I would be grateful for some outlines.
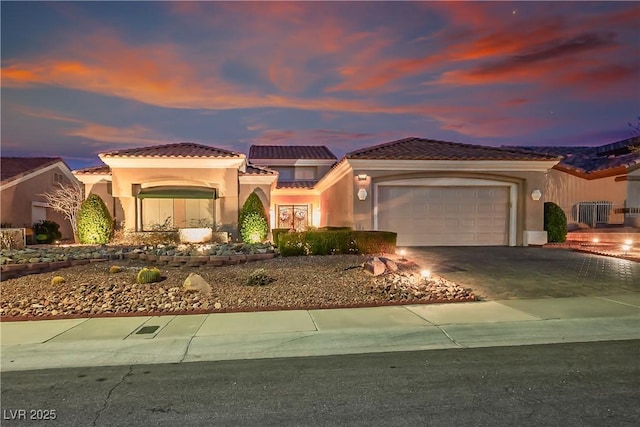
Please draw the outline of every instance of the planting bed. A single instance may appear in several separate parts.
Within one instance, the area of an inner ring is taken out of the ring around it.
[[[361,266],[367,257],[356,255],[336,255],[332,256],[281,257],[246,262],[248,258],[237,260],[238,264],[220,266],[195,260],[158,264],[159,260],[122,259],[74,265],[51,272],[41,272],[8,279],[1,282],[0,313],[3,320],[14,320],[56,318],[218,312],[347,307],[462,301],[476,300],[471,291],[439,277],[421,278],[418,266],[410,262],[398,262],[399,271],[374,277],[364,272]],[[162,277],[160,283],[136,284],[135,277],[138,271],[149,264],[160,268]],[[205,293],[185,291],[183,284],[189,273],[197,273],[211,285],[211,292]],[[247,286],[248,277],[257,269],[264,269],[264,273],[274,280],[264,286]],[[55,275],[64,277],[65,283],[52,285],[51,280]],[[111,265],[123,266],[120,273],[108,273]]]

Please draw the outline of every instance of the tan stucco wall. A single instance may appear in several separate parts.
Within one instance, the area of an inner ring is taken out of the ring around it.
[[[134,184],[140,185],[144,188],[148,187],[169,185],[174,186],[204,186],[218,189],[219,198],[215,200],[216,221],[221,224],[223,230],[233,233],[237,232],[237,226],[239,207],[239,193],[238,170],[234,168],[144,168],[138,169],[126,168],[112,168],[113,196],[118,197],[121,203],[125,218],[124,229],[133,230],[137,227],[135,223],[136,200],[132,190]]]
[[[356,203],[354,189],[354,175],[350,172],[337,181],[329,188],[321,193],[320,197],[321,217],[320,226],[331,226],[342,227],[346,226],[355,228],[354,219],[354,215],[356,207]]]
[[[636,208],[640,209],[640,167],[628,173],[628,181],[626,182],[627,188],[627,207]],[[634,213],[627,215],[624,220],[624,226],[640,227],[640,214],[634,212]]]
[[[263,204],[268,214],[271,202],[271,185],[267,184],[262,184],[258,185],[254,184],[242,184],[241,182],[240,187],[239,200],[239,204],[240,210],[244,204],[251,193],[255,191],[258,196]]]
[[[54,173],[63,174],[63,183],[69,183],[69,179],[60,167],[57,167],[43,172],[15,185],[10,186],[2,191],[0,195],[0,222],[5,223],[11,223],[13,227],[20,228],[30,228],[34,222],[32,219],[32,202],[39,202],[46,203],[46,200],[40,194],[55,188],[54,179]],[[65,219],[63,215],[48,208],[46,210],[46,219],[54,221],[60,225],[60,231],[64,239],[73,240],[73,234],[70,222]]]
[[[572,209],[578,202],[601,201],[609,201],[618,207],[623,207],[627,194],[627,183],[623,181],[615,182],[615,177],[611,177],[589,180],[574,176],[564,172],[553,169],[549,172],[546,189],[543,193],[543,197],[544,201],[550,201],[559,205],[566,214],[568,222],[573,222],[572,215]]]

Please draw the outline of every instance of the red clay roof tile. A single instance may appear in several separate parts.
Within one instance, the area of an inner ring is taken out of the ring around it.
[[[360,149],[346,154],[346,159],[391,160],[506,160],[558,160],[557,156],[546,155],[513,148],[500,148],[442,141],[412,137]]]
[[[64,163],[61,157],[0,157],[0,181],[2,182],[14,180],[33,172],[59,162]]]
[[[215,147],[192,143],[176,143],[174,144],[168,144],[153,146],[127,149],[101,153],[101,156],[106,158],[115,157],[145,157],[168,158],[200,158],[204,157],[221,158],[235,158],[242,157],[242,154],[235,152]]]
[[[250,147],[249,156],[250,159],[328,159],[335,160],[338,158],[325,146],[291,146],[257,145],[253,145]]]
[[[308,189],[313,188],[317,181],[315,180],[297,180],[293,181],[279,181],[276,186],[276,188],[281,189],[287,188],[304,189],[304,188]]]

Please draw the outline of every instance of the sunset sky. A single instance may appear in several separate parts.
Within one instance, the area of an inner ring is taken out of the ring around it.
[[[251,144],[328,145],[338,157],[352,150],[409,136],[491,145],[600,145],[629,137],[640,112],[640,4],[636,2],[256,2],[42,2],[1,2],[2,113],[1,148],[3,156],[62,156],[72,169],[99,164],[97,152],[176,142],[195,142],[247,153]]]

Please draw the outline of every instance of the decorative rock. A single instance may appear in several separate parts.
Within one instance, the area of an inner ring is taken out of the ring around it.
[[[199,275],[194,273],[190,273],[188,277],[185,280],[182,288],[189,292],[196,292],[207,293],[211,292],[211,286]]]
[[[374,276],[378,276],[384,273],[386,269],[385,263],[381,261],[378,257],[373,257],[366,260],[363,265],[364,271]]]
[[[215,310],[216,309],[220,309],[222,308],[222,304],[220,302],[216,302],[214,305]]]
[[[398,267],[396,263],[392,260],[388,258],[382,257],[378,258],[385,264],[387,270],[394,273],[398,271]]]

